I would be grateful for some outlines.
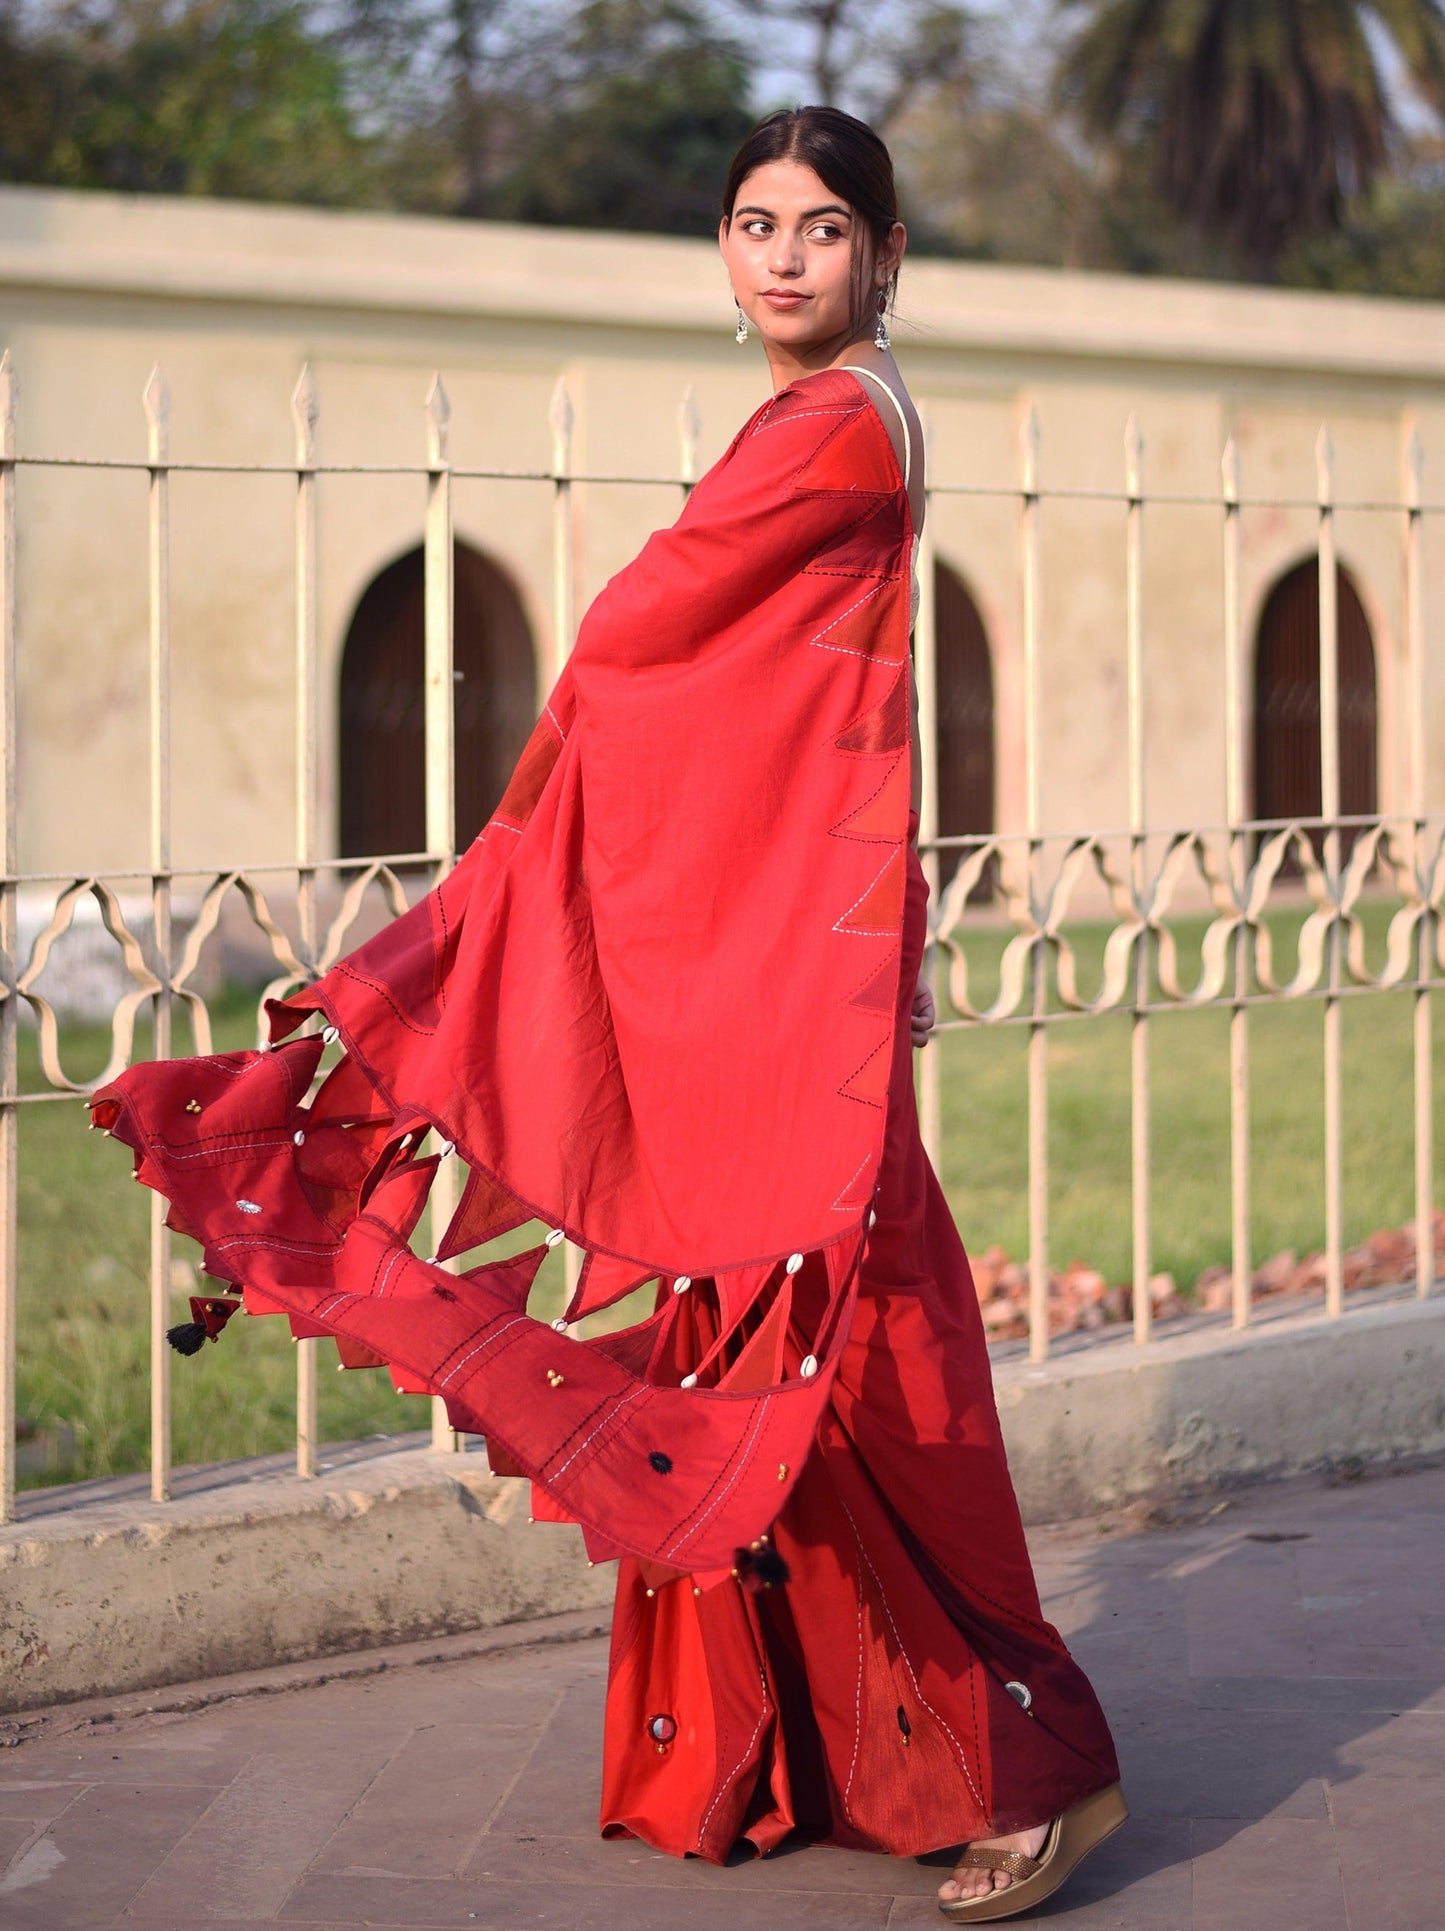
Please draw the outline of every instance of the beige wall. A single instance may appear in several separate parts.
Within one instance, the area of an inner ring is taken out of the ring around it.
[[[766,390],[757,344],[736,348],[723,272],[710,243],[0,189],[0,334],[20,381],[18,444],[23,456],[144,457],[141,391],[153,363],[168,377],[174,459],[285,464],[293,457],[289,398],[303,361],[316,375],[324,462],[416,465],[425,455],[423,404],[435,368],[451,399],[451,455],[459,468],[545,469],[550,459],[549,399],[564,376],[577,413],[575,465],[633,476],[676,473],[680,399],[694,390],[706,465]],[[1417,420],[1427,449],[1427,498],[1445,499],[1445,308],[957,264],[910,267],[896,337],[901,364],[928,419],[933,482],[1007,489],[1017,483],[1023,413],[1037,407],[1044,489],[1119,489],[1130,412],[1142,430],[1147,489],[1216,498],[1223,440],[1235,435],[1246,497],[1299,498],[1299,505],[1248,509],[1242,520],[1246,628],[1250,634],[1272,582],[1315,545],[1315,433],[1329,421],[1341,499],[1396,500],[1406,418]],[[144,473],[25,467],[20,473],[21,865],[31,872],[145,864],[146,533]],[[180,866],[285,860],[291,836],[292,481],[252,474],[173,479],[175,858]],[[1044,503],[1042,805],[1050,827],[1116,826],[1125,819],[1123,506],[1055,499]],[[1149,506],[1146,521],[1148,795],[1156,823],[1216,821],[1223,813],[1220,509],[1209,503]],[[423,486],[418,476],[343,475],[320,482],[321,756],[327,849],[335,836],[336,696],[346,626],[370,578],[421,539]],[[995,658],[999,826],[1017,826],[1023,809],[1018,506],[1011,497],[936,496],[932,535],[979,602]],[[501,566],[517,587],[538,644],[540,697],[554,664],[552,502],[547,483],[457,480],[457,531]],[[1338,537],[1374,627],[1381,706],[1381,803],[1406,802],[1399,513],[1341,512]],[[577,608],[678,508],[676,488],[643,483],[576,490]],[[1445,611],[1445,515],[1427,523],[1427,578],[1435,612]],[[1430,740],[1445,743],[1445,679],[1438,618],[1432,628]],[[1435,770],[1432,802],[1445,807],[1445,770]]]

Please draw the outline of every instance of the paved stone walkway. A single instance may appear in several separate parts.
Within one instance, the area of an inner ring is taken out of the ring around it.
[[[807,1848],[721,1870],[596,1838],[598,1731],[606,1653],[601,1637],[529,1646],[536,1629],[430,1646],[440,1661],[375,1654],[320,1685],[315,1664],[234,1682],[224,1699],[190,1712],[144,1707],[186,1701],[170,1693],[8,1726],[16,1747],[0,1752],[0,1923],[9,1931],[190,1931],[216,1920],[232,1927],[567,1927],[567,1931],[753,1931],[942,1925],[931,1898],[942,1871],[926,1862]],[[1033,1922],[1165,1931],[1439,1931],[1445,1915],[1445,1472],[1438,1469],[1332,1487],[1309,1481],[1250,1492],[1167,1528],[1076,1524],[1033,1535],[1045,1602],[1097,1682],[1117,1731],[1133,1820]]]

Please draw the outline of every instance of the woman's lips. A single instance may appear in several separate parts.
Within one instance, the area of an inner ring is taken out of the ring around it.
[[[779,312],[790,312],[812,298],[808,296],[794,291],[772,290],[763,292],[760,299]]]

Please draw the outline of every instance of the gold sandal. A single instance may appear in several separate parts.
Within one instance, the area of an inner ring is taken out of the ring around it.
[[[1007,1888],[964,1899],[938,1900],[940,1911],[952,1921],[972,1923],[1002,1920],[1028,1911],[1058,1890],[1079,1862],[1125,1822],[1129,1813],[1120,1786],[1116,1784],[1090,1796],[1053,1821],[1037,1858],[988,1846],[968,1847],[954,1868],[973,1867],[1005,1872],[1013,1880]]]

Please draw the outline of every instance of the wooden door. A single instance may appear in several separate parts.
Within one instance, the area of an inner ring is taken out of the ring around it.
[[[1254,766],[1255,817],[1266,820],[1320,817],[1322,810],[1320,674],[1318,561],[1313,557],[1284,574],[1271,591],[1260,620],[1255,661]],[[1368,620],[1350,576],[1341,568],[1337,576],[1339,711],[1340,807],[1343,816],[1373,816],[1377,811],[1377,716],[1375,658]],[[1348,827],[1340,840],[1346,856],[1357,833]],[[1317,853],[1322,849],[1322,832],[1310,834]]]
[[[962,580],[942,562],[935,564],[936,706],[939,836],[991,834],[994,829],[995,769],[994,736],[994,696],[990,648],[980,612]],[[956,848],[940,852],[940,882],[946,887],[965,853]],[[991,898],[996,885],[996,866],[990,863],[971,896],[975,900]]]
[[[424,684],[424,555],[418,547],[382,571],[365,590],[353,617],[343,654],[340,701],[340,849],[344,857],[399,853],[425,849]],[[530,631],[516,594],[499,569],[476,551],[458,542],[454,555],[455,791],[457,848],[464,849],[482,828],[499,800],[536,715],[536,663]]]

